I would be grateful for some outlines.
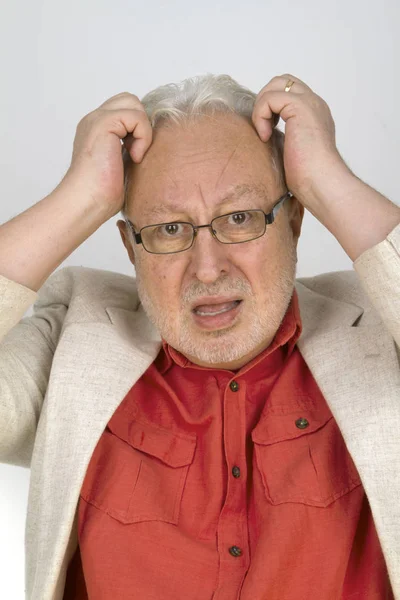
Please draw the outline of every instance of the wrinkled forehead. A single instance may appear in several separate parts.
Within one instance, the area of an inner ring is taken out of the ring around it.
[[[172,203],[176,205],[198,202],[199,197],[207,205],[219,204],[223,200],[258,193],[274,199],[278,192],[278,177],[273,165],[271,148],[260,140],[253,126],[248,120],[238,116],[230,115],[207,116],[191,123],[162,125],[154,131],[153,142],[141,164],[131,167],[128,201],[131,213],[150,213],[153,204]]]

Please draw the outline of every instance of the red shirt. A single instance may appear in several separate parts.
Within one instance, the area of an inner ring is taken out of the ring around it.
[[[271,346],[237,372],[196,366],[165,343],[156,360],[132,388],[112,416],[92,456],[81,491],[78,521],[79,548],[69,568],[64,599],[86,599],[85,581],[90,599],[191,600],[386,600],[393,599],[384,559],[367,499],[356,468],[348,452],[339,429],[319,389],[295,344],[302,329],[296,292]]]

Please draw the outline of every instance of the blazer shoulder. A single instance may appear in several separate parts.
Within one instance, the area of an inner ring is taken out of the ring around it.
[[[321,295],[341,302],[345,302],[357,305],[367,311],[374,310],[373,306],[361,283],[360,279],[355,271],[348,270],[344,271],[337,271],[319,274],[315,276],[297,279],[297,282],[303,285],[307,288]]]
[[[116,272],[79,266],[68,266],[59,269],[50,276],[39,290],[37,299],[34,305],[34,310],[47,306],[57,304],[63,304],[75,313],[81,313],[84,320],[88,319],[92,321],[105,314],[105,308],[111,306],[135,311],[139,302],[136,286],[136,278]]]

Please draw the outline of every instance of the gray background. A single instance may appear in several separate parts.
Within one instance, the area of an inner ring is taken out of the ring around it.
[[[275,75],[288,72],[300,77],[328,102],[336,122],[338,146],[347,163],[358,176],[398,203],[400,197],[397,179],[400,148],[399,86],[398,82],[400,43],[397,33],[400,25],[398,0],[382,0],[378,3],[359,0],[324,2],[320,0],[282,0],[278,3],[258,0],[204,0],[197,4],[183,0],[156,1],[98,0],[72,0],[62,3],[52,0],[2,2],[0,9],[0,61],[1,65],[0,124],[1,139],[0,154],[1,191],[0,223],[23,211],[49,193],[59,182],[69,165],[76,125],[81,118],[112,95],[126,90],[140,96],[158,85],[206,72],[227,73],[257,92]],[[24,529],[29,477],[29,470],[0,465],[0,551],[1,595],[9,600],[22,600],[24,596]],[[298,277],[351,268],[352,263],[332,235],[307,212],[299,245]],[[119,237],[115,218],[104,225],[66,260],[62,265],[80,265],[132,274],[132,269]]]

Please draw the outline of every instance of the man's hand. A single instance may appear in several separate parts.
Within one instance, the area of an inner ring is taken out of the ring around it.
[[[304,82],[290,74],[285,74],[274,78],[258,93],[254,107],[252,119],[261,140],[265,142],[269,140],[278,115],[285,121],[284,164],[286,179],[289,189],[302,204],[335,236],[353,262],[365,251],[382,241],[400,221],[400,209],[386,198],[356,177],[347,166],[337,150],[335,139],[335,126],[327,103],[312,91]],[[285,88],[289,81],[294,82],[289,91],[285,93]]]
[[[111,217],[121,209],[123,204],[124,168],[122,154],[124,147],[134,162],[139,163],[152,142],[152,128],[143,106],[136,96],[127,92],[123,92],[110,98],[99,107],[84,117],[78,124],[75,137],[71,165],[63,181],[60,185],[64,188],[78,189],[82,195],[104,208],[105,213]]]
[[[36,204],[0,227],[0,274],[35,291],[39,289],[54,270],[81,244],[105,222],[112,217],[122,208],[124,197],[124,174],[123,149],[127,151],[134,162],[140,162],[152,141],[152,127],[143,106],[135,95],[123,93],[111,98],[81,120],[77,127],[71,164],[63,179],[53,192]]]
[[[290,74],[286,74],[273,78],[258,94],[254,107],[252,119],[261,140],[265,142],[269,140],[276,121],[276,116],[280,116],[285,122],[284,166],[286,178],[289,189],[306,208],[312,209],[313,195],[323,177],[329,177],[332,172],[336,174],[341,171],[350,173],[336,147],[334,122],[329,108],[325,101],[311,90],[304,82]],[[285,92],[285,87],[289,80],[294,82],[289,92]]]

